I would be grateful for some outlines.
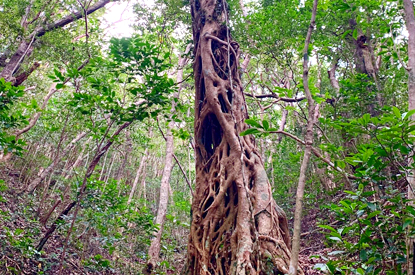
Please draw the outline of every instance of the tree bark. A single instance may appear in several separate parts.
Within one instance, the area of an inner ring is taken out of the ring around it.
[[[132,188],[130,192],[129,197],[127,201],[127,205],[129,205],[130,204],[137,187],[140,176],[141,174],[142,176],[143,167],[145,167],[145,164],[147,160],[148,152],[148,148],[146,148],[138,168],[135,179],[134,180]]]
[[[411,0],[403,0],[404,10],[406,25],[409,34],[408,39],[408,64],[407,68],[408,74],[408,97],[409,103],[408,110],[415,110],[415,22],[414,9],[413,4]],[[411,261],[412,257],[409,256],[413,253],[415,238],[408,238],[407,242],[408,270],[408,274],[412,274],[415,269],[415,261]],[[415,182],[415,171],[411,170],[407,179],[408,181],[408,199],[412,199],[412,204],[413,204],[415,197],[414,198]],[[413,158],[409,158],[410,160],[409,167],[413,162]],[[415,121],[415,115],[410,118]]]
[[[183,274],[269,274],[288,273],[288,266],[290,258],[290,241],[287,221],[284,211],[276,205],[262,161],[252,136],[239,137],[239,133],[248,128],[244,121],[248,118],[242,85],[239,75],[239,45],[231,38],[228,27],[228,14],[226,1],[191,0],[191,9],[193,24],[193,35],[195,46],[195,56],[194,71],[196,95],[195,104],[196,191],[192,205],[192,220],[189,237],[187,264],[183,270]]]
[[[306,174],[312,151],[314,132],[313,128],[317,118],[316,114],[318,107],[313,100],[309,86],[308,79],[309,68],[308,65],[309,60],[308,55],[309,46],[312,32],[315,26],[315,22],[317,10],[318,0],[314,0],[313,5],[312,15],[304,46],[303,54],[304,58],[303,63],[303,85],[308,104],[308,119],[305,137],[305,147],[303,159],[300,170],[299,182],[297,187],[296,202],[294,223],[294,227],[292,247],[292,255],[289,270],[289,275],[298,275],[298,261],[300,249],[301,226],[302,212],[302,206],[304,195],[305,184],[306,178]]]
[[[282,116],[281,121],[279,127],[279,131],[284,131],[287,119],[288,112],[289,111],[284,108],[282,111]],[[278,144],[281,143],[283,135],[279,135],[277,141]]]
[[[148,253],[149,258],[147,262],[146,270],[144,270],[144,274],[151,274],[152,270],[156,265],[159,257],[161,237],[163,230],[167,208],[169,196],[169,192],[170,184],[169,184],[171,172],[173,165],[173,151],[174,149],[172,131],[171,133],[172,122],[170,122],[166,134],[166,152],[162,177],[160,186],[159,201],[155,223],[159,226],[159,230],[154,234]]]

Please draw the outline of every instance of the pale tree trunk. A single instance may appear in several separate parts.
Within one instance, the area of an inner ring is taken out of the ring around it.
[[[279,127],[279,131],[284,131],[287,119],[288,111],[289,110],[283,109],[282,112],[282,116],[281,121]],[[277,142],[278,144],[281,143],[283,135],[281,133],[278,137]]]
[[[186,49],[184,55],[179,58],[179,68],[177,74],[177,81],[179,84],[178,92],[173,97],[170,119],[165,136],[166,146],[165,165],[163,171],[160,188],[159,202],[155,224],[159,225],[159,230],[154,235],[148,253],[148,258],[147,265],[144,271],[145,274],[151,274],[152,270],[156,265],[159,258],[161,239],[168,204],[169,192],[172,193],[170,183],[170,177],[173,166],[174,144],[172,129],[174,125],[172,118],[175,111],[175,100],[179,99],[179,94],[182,86],[181,83],[183,79],[183,69],[188,59],[184,56],[190,51],[191,45],[190,43]]]
[[[67,155],[74,147],[79,140],[83,138],[86,134],[86,132],[83,132],[79,134],[65,147],[60,155],[61,156],[57,156],[57,159],[50,164],[47,168],[43,170],[37,178],[30,183],[26,190],[27,193],[32,193],[36,187],[40,184],[42,180],[44,180],[47,175],[53,170],[57,163],[59,163],[61,159]]]
[[[103,181],[104,173],[107,162],[108,155],[108,151],[105,156],[103,164],[100,175],[99,180],[102,181]]]
[[[143,172],[143,174],[140,186],[141,186],[139,193],[138,198],[141,198],[141,194],[143,194],[144,204],[145,206],[147,201],[146,183],[147,170],[146,169],[146,164],[145,164]]]
[[[119,191],[118,194],[118,196],[120,196],[122,189],[120,186],[122,178],[124,177],[124,173],[126,165],[127,165],[129,156],[132,148],[132,140],[131,140],[129,131],[127,131],[126,134],[126,140],[124,150],[124,157],[122,163],[121,163],[117,173],[116,179],[117,183],[117,187]]]
[[[111,175],[111,173],[115,160],[117,157],[116,153],[114,151],[114,153],[111,159],[111,163],[109,168],[108,173],[107,175],[104,175],[105,180],[104,187],[104,191],[105,189],[105,188]]]
[[[332,64],[330,68],[327,72],[328,72],[328,76],[331,84],[332,86],[335,90],[337,95],[339,94],[340,88],[339,83],[336,77],[336,71],[338,64],[338,58],[336,58],[332,63]]]
[[[249,54],[250,53],[246,54],[244,59],[241,65],[240,66],[242,72],[246,72],[251,58]],[[246,9],[244,3],[244,1],[243,0],[239,0],[239,5],[241,9],[244,18],[245,17],[246,19],[247,15]],[[248,39],[250,40],[249,37]]]
[[[194,72],[196,96],[195,101],[195,140],[196,162],[196,188],[192,206],[192,219],[189,237],[187,264],[183,270],[184,274],[204,275],[211,274],[253,275],[287,273],[290,259],[290,240],[287,221],[284,211],[276,205],[263,163],[252,136],[238,136],[248,128],[244,121],[248,118],[244,95],[239,73],[239,46],[230,36],[227,17],[228,13],[225,1],[203,0],[191,0],[191,9],[193,24],[193,35],[195,46],[195,57]]]
[[[64,201],[70,188],[70,183],[69,181],[66,185],[62,194],[62,197],[60,196],[55,196],[55,201],[53,205],[51,207],[39,220],[44,226],[46,225],[49,219],[55,210],[60,204],[62,200],[63,197]],[[78,157],[74,163],[67,172],[64,178],[66,180],[68,180],[71,176],[73,169],[77,168],[80,165],[83,158],[86,147],[92,139],[92,137],[90,137],[84,144],[80,153]]]
[[[92,137],[90,137],[84,144],[82,148],[81,152],[78,157],[74,163],[70,168],[65,177],[65,179],[69,179],[71,176],[72,171],[76,168],[80,166],[81,163],[83,158],[84,158],[84,153],[87,146],[92,139]]]
[[[303,85],[308,104],[308,119],[305,137],[305,147],[304,154],[300,170],[299,182],[297,188],[294,227],[292,249],[292,255],[289,270],[289,275],[294,275],[298,274],[298,262],[300,247],[301,228],[302,208],[306,178],[306,174],[312,151],[313,140],[314,132],[313,128],[316,121],[316,115],[318,108],[313,99],[309,88],[308,77],[309,70],[308,63],[309,62],[308,51],[312,32],[315,26],[315,22],[317,10],[318,0],[314,0],[313,7],[312,16],[305,42],[303,53],[304,58],[303,61]]]
[[[156,266],[159,257],[161,237],[167,211],[170,183],[169,185],[170,176],[173,164],[173,138],[170,127],[168,127],[166,134],[166,154],[164,164],[164,168],[163,172],[160,186],[159,201],[155,223],[159,226],[159,230],[155,233],[150,246],[148,253],[148,259],[146,269],[143,274],[151,274],[152,269]],[[169,126],[173,126],[171,121]]]
[[[408,74],[408,97],[409,103],[408,110],[415,110],[415,22],[414,9],[413,4],[411,0],[403,0],[404,9],[406,25],[409,34],[408,39],[408,64],[407,68]],[[415,262],[411,262],[411,257],[410,256],[414,249],[415,238],[408,238],[407,244],[408,274],[413,274],[415,267],[414,269]],[[408,199],[414,200],[415,180],[415,171],[411,170],[407,179],[408,181]],[[409,165],[414,164],[411,157]],[[410,119],[415,120],[415,116],[412,116]]]
[[[142,173],[143,169],[146,165],[147,158],[148,154],[148,148],[146,148],[141,160],[139,167],[137,171],[136,176],[133,183],[132,188],[130,192],[129,197],[127,201],[127,204],[128,206],[131,202],[137,187],[139,180],[140,176],[144,173]]]
[[[128,131],[126,131],[126,141],[124,151],[124,156],[123,161],[121,165],[118,170],[116,180],[119,181],[123,178],[124,174],[125,167],[128,161],[129,156],[131,151],[132,145],[132,141],[130,137],[130,132]]]

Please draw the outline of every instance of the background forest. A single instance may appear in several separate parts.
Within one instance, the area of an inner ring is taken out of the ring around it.
[[[193,64],[195,60],[191,11],[192,0],[116,1],[104,0],[0,0],[0,274],[179,274],[185,265],[191,218],[192,199],[196,195],[195,107],[202,103],[195,99]],[[239,71],[249,117],[245,122],[250,126],[240,136],[253,135],[271,185],[274,201],[286,212],[290,234],[293,238],[293,255],[297,254],[304,274],[412,274],[415,209],[413,205],[414,192],[415,40],[415,20],[412,0],[272,0],[246,1],[217,1],[218,12],[229,15],[225,23],[240,49]],[[116,36],[117,22],[110,28],[105,21],[118,3],[134,16],[128,19],[134,33],[126,37]]]

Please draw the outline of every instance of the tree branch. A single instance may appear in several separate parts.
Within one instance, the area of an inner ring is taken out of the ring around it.
[[[245,96],[259,98],[259,99],[266,98],[274,98],[280,100],[278,101],[291,102],[299,102],[307,98],[304,97],[296,98],[288,98],[280,97],[276,94],[271,94],[253,95],[248,93],[244,93]]]
[[[314,155],[327,164],[334,169],[348,178],[354,180],[358,178],[354,176],[349,174],[345,171],[326,158],[319,152],[317,148],[313,147],[311,147],[311,150]],[[281,134],[289,137],[293,139],[299,143],[303,145],[306,145],[305,142],[296,136],[290,133],[283,131],[272,131],[269,133]]]

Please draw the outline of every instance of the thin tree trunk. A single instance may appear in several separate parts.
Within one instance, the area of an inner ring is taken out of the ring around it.
[[[139,193],[138,198],[141,198],[141,193],[143,193],[144,205],[146,205],[147,199],[146,182],[146,176],[147,172],[146,167],[146,163],[143,169],[143,174],[140,186],[141,186]]]
[[[121,133],[121,131],[128,127],[132,122],[126,122],[122,124],[108,140],[106,144],[100,148],[97,148],[97,151],[89,164],[86,172],[81,186],[79,190],[77,198],[75,200],[68,204],[66,208],[59,214],[58,218],[54,221],[49,229],[42,238],[36,248],[37,251],[41,251],[43,247],[47,241],[52,235],[57,228],[60,223],[64,221],[64,217],[68,214],[75,205],[79,206],[79,202],[82,200],[86,187],[88,179],[92,176],[96,166],[99,162],[102,157],[108,150],[113,143],[115,138]],[[63,258],[65,253],[66,242],[68,241],[69,235],[73,227],[73,224],[77,214],[79,207],[77,207],[72,220],[71,226],[69,232],[65,241],[65,245],[62,256]]]
[[[279,131],[284,131],[287,119],[288,112],[289,111],[284,108],[282,111],[282,116],[279,127]],[[277,142],[278,144],[281,143],[283,135],[280,134],[278,137]]]
[[[174,126],[173,115],[175,112],[176,99],[177,101],[182,87],[183,75],[183,69],[187,61],[186,55],[190,50],[192,44],[188,44],[184,55],[179,57],[179,68],[177,74],[177,81],[179,84],[178,92],[173,96],[170,118],[169,116],[170,121],[168,125],[165,137],[166,143],[166,151],[163,171],[160,188],[159,202],[155,224],[159,225],[159,230],[154,235],[148,253],[148,258],[147,265],[144,271],[145,274],[151,274],[153,268],[155,267],[159,257],[161,242],[161,237],[166,216],[169,196],[169,192],[172,193],[170,183],[170,178],[173,165],[174,145],[174,141],[172,133],[172,129]]]
[[[92,137],[90,137],[84,144],[80,153],[78,157],[74,163],[67,172],[64,178],[66,180],[68,180],[71,176],[72,171],[80,165],[83,158],[84,152],[86,148],[86,147],[92,139]],[[56,196],[55,202],[52,206],[47,213],[40,218],[40,222],[45,226],[47,223],[49,219],[55,210],[60,204],[62,200],[60,196]],[[65,188],[62,194],[62,197],[65,198],[67,192],[69,191],[70,183],[67,183]]]
[[[105,186],[106,186],[111,175],[111,170],[112,172],[113,165],[117,156],[115,152],[114,153],[114,154],[112,158],[111,159],[111,163],[109,168],[108,173],[106,177],[104,175],[105,179]],[[104,188],[105,190],[105,187]]]
[[[65,179],[69,179],[71,176],[72,171],[77,168],[77,167],[81,165],[82,160],[84,157],[84,153],[87,146],[92,139],[92,137],[90,137],[84,144],[82,148],[81,152],[78,157],[74,163],[70,168],[68,172],[66,174]]]
[[[129,197],[127,201],[127,205],[129,205],[130,204],[136,190],[140,176],[145,173],[141,172],[143,171],[143,168],[144,166],[145,168],[148,155],[148,148],[146,148],[141,160],[139,167],[137,171],[136,176],[134,180],[132,188],[130,192]],[[141,195],[141,190],[140,193]]]
[[[49,187],[50,187],[51,182],[53,174],[54,173],[51,173],[49,179],[45,185],[43,190],[42,197],[39,203],[38,208],[36,212],[36,217],[39,217],[45,201],[47,197]]]
[[[316,114],[319,105],[316,105],[312,97],[308,81],[308,75],[309,71],[308,62],[309,62],[308,51],[312,32],[315,26],[315,22],[317,10],[318,0],[314,0],[313,7],[312,16],[305,42],[303,53],[304,58],[303,63],[303,84],[305,93],[308,103],[308,119],[305,137],[305,147],[303,159],[300,170],[299,182],[297,187],[296,202],[294,222],[294,227],[291,258],[289,270],[289,275],[297,275],[299,269],[298,265],[298,261],[300,249],[301,225],[302,213],[302,208],[306,178],[306,174],[312,151],[313,140],[314,132],[313,128],[316,121]]]
[[[103,164],[100,175],[99,180],[102,181],[103,181],[104,177],[104,173],[106,164],[107,163],[108,151],[105,156]]]
[[[75,137],[64,149],[61,155],[56,157],[58,158],[50,164],[47,168],[43,170],[41,174],[34,180],[30,183],[26,190],[27,193],[32,193],[37,186],[39,185],[42,180],[44,180],[47,175],[53,170],[57,163],[59,163],[62,158],[64,157],[72,150],[76,143],[86,135],[86,132],[82,132]]]
[[[131,151],[132,143],[129,131],[127,131],[126,134],[126,141],[124,151],[124,156],[123,161],[119,168],[117,173],[116,180],[119,181],[123,178],[124,174],[125,167],[127,163]]]

